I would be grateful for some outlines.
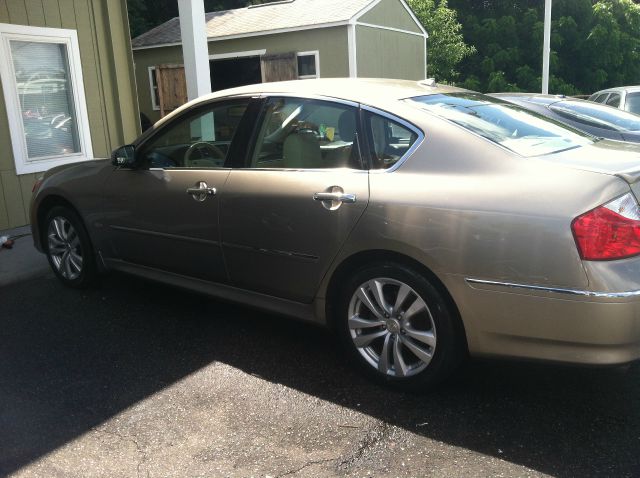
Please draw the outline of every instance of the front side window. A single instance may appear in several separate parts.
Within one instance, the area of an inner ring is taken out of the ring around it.
[[[254,168],[317,169],[340,168],[362,169],[362,164],[358,144],[357,107],[326,101],[296,98],[270,98],[266,104],[263,112],[261,124],[249,167]]]
[[[513,104],[478,93],[465,92],[461,93],[435,94],[411,98],[408,102],[425,111],[445,119],[504,147],[524,157],[529,157],[554,153],[593,143],[592,137],[565,126],[557,122]]]
[[[71,30],[25,27],[0,24],[1,45],[3,56],[9,60],[0,64],[0,70],[9,119],[14,157],[18,174],[22,174],[43,171],[57,165],[91,158],[92,154],[87,114],[82,81],[76,32]]]
[[[191,168],[200,169],[223,167],[228,157],[232,141],[249,104],[250,99],[244,99],[237,101],[209,105],[202,107],[195,112],[175,119],[140,147],[138,154],[142,161],[147,167],[168,169],[175,168]]]
[[[640,114],[640,92],[635,92],[631,93],[627,93],[626,98],[625,106],[625,110],[636,114]]]

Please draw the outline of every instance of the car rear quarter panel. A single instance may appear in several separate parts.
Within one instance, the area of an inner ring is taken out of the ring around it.
[[[370,205],[342,252],[341,260],[365,250],[386,250],[405,255],[421,263],[433,272],[447,289],[458,308],[465,327],[470,351],[481,354],[495,353],[496,338],[513,335],[544,340],[581,341],[580,331],[573,330],[574,320],[558,328],[558,314],[533,300],[528,303],[525,292],[503,294],[472,287],[465,279],[471,278],[540,286],[586,290],[591,286],[569,226],[575,217],[629,190],[625,181],[610,175],[583,171],[554,163],[550,159],[523,158],[455,126],[433,118],[431,122],[420,124],[426,134],[423,143],[401,167],[393,172],[371,172],[370,177]],[[503,348],[500,354],[519,355],[517,351]],[[562,351],[548,358],[563,360]],[[571,311],[571,302],[566,302],[563,312]]]

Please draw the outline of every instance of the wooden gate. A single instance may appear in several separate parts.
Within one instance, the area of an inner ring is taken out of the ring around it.
[[[261,57],[262,82],[268,82],[294,80],[298,78],[297,54],[294,52],[281,54],[265,55]]]
[[[188,101],[185,73],[183,65],[176,65],[165,64],[155,66],[156,79],[158,87],[158,92],[160,112],[160,116],[162,117],[172,110],[176,109]]]

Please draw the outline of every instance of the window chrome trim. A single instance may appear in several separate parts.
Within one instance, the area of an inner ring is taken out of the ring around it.
[[[523,284],[504,282],[469,278],[465,278],[465,281],[469,284],[491,285],[514,289],[521,289],[548,292],[560,294],[587,297],[615,299],[619,298],[640,297],[640,290],[636,290],[620,292],[613,292],[591,291],[572,289],[549,287]]]
[[[417,126],[395,115],[383,110],[362,104],[361,103],[360,108],[365,111],[384,117],[401,125],[414,132],[418,137],[411,147],[407,151],[394,165],[386,169],[369,169],[370,173],[380,174],[393,172],[399,168],[406,160],[409,157],[419,148],[425,138],[424,132]]]

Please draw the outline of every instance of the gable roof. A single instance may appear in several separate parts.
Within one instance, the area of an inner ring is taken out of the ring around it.
[[[292,0],[243,8],[209,13],[205,13],[207,40],[248,36],[292,30],[302,30],[317,27],[347,24],[352,18],[377,0]],[[181,40],[179,17],[176,17],[131,40],[133,49],[172,44],[180,44]]]

